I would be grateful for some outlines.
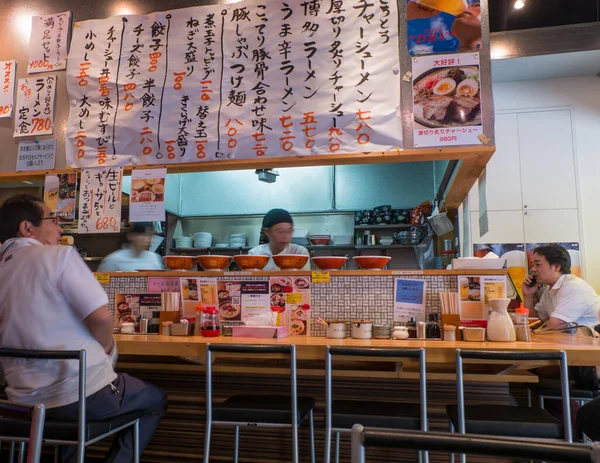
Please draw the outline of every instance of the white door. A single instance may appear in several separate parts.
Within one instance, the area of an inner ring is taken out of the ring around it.
[[[521,210],[522,206],[521,176],[520,171],[518,125],[518,120],[516,112],[511,114],[495,114],[495,128],[496,150],[486,167],[487,193],[487,205],[488,211],[498,211]],[[478,183],[476,183],[471,190],[469,198],[469,206],[472,211],[479,211]]]
[[[574,156],[571,119],[571,114],[570,110],[548,111],[524,113],[518,113],[518,134],[522,184],[523,208],[528,210],[535,209],[574,209],[578,207],[577,203]]]
[[[479,213],[475,211],[470,214],[470,220],[471,244],[478,244],[509,243],[523,243],[525,240],[523,225],[523,211],[488,211],[488,215],[489,231],[481,237],[479,227]]]
[[[576,242],[580,242],[578,211],[577,209],[564,209],[560,210],[528,210],[524,212],[524,220],[525,242],[529,243]]]

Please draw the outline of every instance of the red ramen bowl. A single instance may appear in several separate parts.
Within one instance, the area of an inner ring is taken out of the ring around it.
[[[213,255],[204,255],[196,257],[199,266],[208,271],[214,270],[218,271],[222,271],[228,268],[233,258],[231,256]]]
[[[388,256],[354,256],[353,258],[362,270],[380,270],[384,268],[392,258]]]
[[[324,270],[338,270],[342,268],[347,261],[347,257],[337,256],[321,256],[317,257],[312,257],[312,261],[319,269]]]
[[[171,270],[191,270],[194,266],[194,257],[188,256],[163,256],[163,261],[166,266]]]
[[[309,240],[310,241],[312,245],[326,245],[330,242],[329,238],[316,238],[310,237]]]
[[[234,259],[236,263],[241,269],[246,270],[262,270],[267,264],[269,260],[269,255],[235,255]]]
[[[285,270],[297,270],[302,269],[307,262],[308,262],[309,256],[303,255],[285,254],[273,255],[272,257],[275,263],[280,269]]]

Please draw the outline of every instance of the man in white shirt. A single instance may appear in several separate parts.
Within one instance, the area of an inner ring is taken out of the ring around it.
[[[264,232],[268,239],[268,243],[256,246],[249,251],[250,255],[267,255],[271,256],[281,254],[293,254],[310,256],[309,252],[305,247],[291,243],[293,232],[293,221],[289,212],[283,209],[272,209],[264,216],[262,227]],[[280,270],[271,257],[268,263],[262,270]],[[308,260],[302,270],[310,270],[310,260]]]
[[[588,283],[574,275],[570,274],[571,270],[570,256],[564,248],[555,244],[536,247],[533,252],[531,275],[526,279],[522,287],[525,307],[535,309],[541,320],[545,322],[547,327],[551,329],[560,329],[565,328],[570,324],[584,325],[592,329],[599,324],[600,298]],[[549,285],[534,308],[533,296],[541,284]],[[530,287],[534,277],[536,282]]]
[[[98,272],[132,272],[140,270],[162,270],[164,267],[161,257],[157,254],[149,251],[152,238],[152,228],[150,223],[134,223],[132,231],[127,234],[127,238],[128,244],[126,248],[114,252],[105,257],[98,268]]]
[[[147,445],[166,409],[166,395],[161,389],[126,374],[114,373],[113,364],[116,360],[116,349],[112,335],[113,320],[108,310],[108,300],[105,292],[73,247],[59,245],[62,231],[50,209],[39,198],[29,195],[17,195],[5,201],[0,208],[0,295],[0,346],[5,348],[57,350],[86,350],[87,358],[86,368],[87,416],[88,420],[101,420],[138,410],[146,413],[140,420],[140,449]],[[7,386],[6,390],[9,400],[29,404],[43,403],[47,408],[47,419],[78,421],[78,363],[73,361],[18,359],[2,358],[0,362]],[[113,462],[132,462],[133,452],[132,432],[129,428],[120,433],[115,440],[106,461]],[[74,461],[75,449],[70,446],[63,454],[63,461]]]

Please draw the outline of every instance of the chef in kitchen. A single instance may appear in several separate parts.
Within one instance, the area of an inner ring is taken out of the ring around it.
[[[525,281],[522,287],[525,307],[535,310],[540,318],[549,329],[564,329],[570,324],[574,324],[586,326],[592,329],[599,323],[600,299],[591,285],[580,278],[571,274],[571,263],[568,251],[556,244],[552,244],[538,247],[533,250],[531,274]],[[547,285],[538,303],[534,306],[533,297],[541,284]]]
[[[248,252],[252,255],[267,255],[292,254],[309,256],[309,252],[305,247],[292,243],[293,225],[293,221],[289,212],[283,209],[272,209],[265,215],[262,225],[262,229],[268,240],[267,243],[256,246]],[[271,257],[268,263],[263,270],[279,270]],[[309,260],[302,270],[310,270],[310,260]]]

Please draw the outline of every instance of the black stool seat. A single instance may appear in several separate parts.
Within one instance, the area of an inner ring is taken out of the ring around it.
[[[139,411],[135,411],[109,419],[100,421],[87,421],[86,428],[85,440],[90,440],[100,436],[118,428],[143,416],[145,412]],[[78,425],[77,421],[70,422],[66,421],[46,420],[44,427],[43,436],[44,440],[54,440],[77,441]],[[29,438],[31,421],[0,417],[0,436]]]
[[[465,406],[465,433],[493,435],[500,435],[514,437],[524,437],[558,439],[564,439],[563,425],[561,421],[553,417],[547,410],[539,408],[498,405],[476,405],[472,406]],[[456,430],[458,430],[458,405],[447,405],[446,409],[448,416]]]
[[[420,408],[419,404],[370,401],[335,400],[332,404],[332,427],[342,429],[351,429],[354,424],[361,424],[367,427],[391,428],[404,429],[412,429],[417,430],[421,428],[421,421]]]
[[[544,396],[560,397],[562,396],[560,380],[551,378],[541,378],[537,384],[530,386],[530,389],[534,391],[538,394]],[[569,382],[570,399],[575,400],[586,399],[590,400],[600,396],[600,391],[598,390],[587,389],[576,387],[574,380]]]
[[[291,396],[275,396],[235,395],[222,402],[213,404],[213,421],[220,421],[257,423],[292,424],[291,409]],[[298,423],[301,423],[315,406],[315,399],[311,397],[301,397],[299,396],[297,400],[298,408]]]

